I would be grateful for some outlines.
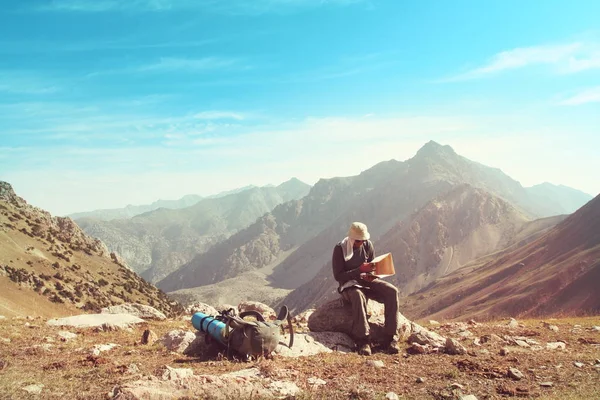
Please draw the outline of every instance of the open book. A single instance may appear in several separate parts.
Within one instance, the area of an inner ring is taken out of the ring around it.
[[[380,278],[390,276],[395,274],[393,259],[391,253],[386,253],[376,257],[371,261],[375,266],[375,270],[373,271],[373,275],[380,277]]]

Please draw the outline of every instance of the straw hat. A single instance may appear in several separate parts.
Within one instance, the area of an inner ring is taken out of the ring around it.
[[[360,222],[353,222],[350,227],[349,231],[348,232],[348,236],[350,239],[357,240],[369,240],[370,236],[370,235],[365,224]]]

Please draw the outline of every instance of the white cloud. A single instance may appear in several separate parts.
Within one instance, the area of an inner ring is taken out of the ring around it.
[[[53,83],[40,77],[34,73],[22,71],[0,71],[0,92],[5,92],[9,93],[33,95],[42,95],[55,93],[60,91],[60,87]]]
[[[195,59],[166,57],[162,58],[155,62],[147,64],[116,69],[109,69],[91,72],[85,76],[88,78],[93,78],[99,76],[140,73],[154,73],[179,72],[198,73],[212,71],[221,71],[225,69],[249,69],[249,66],[241,64],[239,59],[218,57],[207,57]]]
[[[255,125],[238,130],[219,125],[207,135],[197,136],[186,124],[174,124],[164,129],[161,141],[122,146],[109,142],[85,148],[76,145],[38,148],[9,148],[0,159],[0,178],[13,184],[17,192],[33,204],[59,214],[101,208],[122,207],[127,204],[147,204],[159,198],[177,198],[190,193],[206,195],[250,184],[261,185],[281,183],[293,176],[313,185],[320,178],[355,175],[383,160],[405,160],[413,156],[420,147],[429,140],[452,146],[458,153],[471,159],[502,170],[525,185],[549,181],[565,184],[594,194],[600,192],[597,180],[589,171],[600,170],[600,161],[595,154],[594,139],[573,140],[571,129],[550,124],[539,126],[538,119],[524,120],[515,116],[466,117],[458,116],[372,117],[366,118],[358,117],[309,118],[295,123]],[[53,196],[45,196],[44,185],[69,189],[54,192]],[[127,134],[126,139],[138,139]]]
[[[147,72],[145,71],[151,72],[155,71],[159,72],[164,71],[174,71],[178,70],[189,71],[201,71],[219,69],[232,66],[239,61],[235,59],[215,57],[205,57],[198,59],[174,58],[161,58],[158,62],[138,67],[136,71]]]
[[[560,102],[559,104],[564,105],[571,105],[569,106],[577,105],[586,104],[584,103],[600,102],[600,86],[596,86],[598,87],[593,87],[576,94]]]
[[[460,81],[480,78],[505,71],[528,67],[535,65],[553,65],[558,73],[574,73],[583,71],[589,69],[600,68],[600,52],[598,46],[593,43],[583,43],[575,42],[575,43],[556,45],[545,45],[519,48],[503,51],[493,56],[490,61],[482,66],[472,69],[464,73],[445,79],[439,80],[443,82]]]
[[[214,110],[212,111],[206,111],[195,114],[194,117],[195,119],[206,120],[229,119],[240,120],[244,120],[245,116],[240,113],[229,111],[218,111]]]

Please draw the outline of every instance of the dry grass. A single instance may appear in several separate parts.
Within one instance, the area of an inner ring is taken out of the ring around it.
[[[294,382],[304,391],[299,399],[383,399],[388,391],[393,391],[404,399],[458,399],[459,391],[450,387],[454,382],[463,385],[463,394],[475,394],[478,399],[523,398],[554,399],[600,399],[600,368],[592,366],[600,353],[600,333],[591,331],[590,327],[600,325],[600,317],[579,319],[575,318],[547,321],[559,327],[559,332],[554,332],[543,326],[540,320],[523,321],[523,327],[512,331],[498,323],[485,323],[469,329],[477,337],[490,334],[527,336],[541,343],[563,340],[567,343],[567,351],[555,351],[512,348],[507,356],[498,355],[501,344],[487,343],[480,347],[474,346],[471,338],[462,342],[472,354],[463,356],[436,354],[409,356],[402,353],[395,356],[379,353],[367,358],[352,354],[331,353],[293,359],[278,357],[245,363],[218,358],[203,360],[170,352],[158,344],[148,346],[138,345],[144,328],[151,328],[159,337],[173,329],[194,330],[187,321],[150,322],[131,331],[97,332],[88,329],[72,330],[79,337],[63,343],[57,337],[58,328],[48,327],[42,319],[0,319],[0,399],[106,399],[115,386],[149,376],[159,376],[163,367],[193,368],[196,374],[218,374],[257,366],[265,377]],[[89,351],[95,344],[115,343],[120,346],[98,356],[92,356]],[[507,367],[517,367],[526,377],[520,381],[513,381],[506,376]],[[29,384],[44,384],[43,394],[36,396],[27,393],[21,389]],[[312,376],[328,383],[317,390],[308,382]],[[444,336],[456,337],[450,326],[434,328]],[[368,364],[366,360],[382,360],[385,366],[381,369]],[[553,388],[543,388],[538,384],[545,381],[553,381]],[[574,361],[585,363],[583,368],[574,367]],[[139,371],[127,371],[133,363]],[[47,351],[39,346],[47,344],[52,346]],[[423,377],[424,383],[416,383],[418,377]],[[580,330],[573,330],[573,325],[581,325]]]

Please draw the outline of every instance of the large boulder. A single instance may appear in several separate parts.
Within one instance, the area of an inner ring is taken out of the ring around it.
[[[276,317],[276,313],[272,308],[265,304],[259,302],[253,301],[242,301],[238,306],[238,312],[252,311],[256,311],[262,314],[266,320],[274,320]]]
[[[275,350],[276,353],[284,357],[294,357],[309,356],[321,353],[330,353],[334,351],[347,353],[353,351],[355,344],[353,340],[345,333],[337,332],[310,332],[308,333],[296,333],[294,336],[294,342],[291,348],[287,347],[289,340],[289,335],[287,334],[281,337],[279,346]],[[280,344],[285,343],[285,345]]]
[[[201,356],[208,346],[205,340],[205,335],[199,332],[193,332],[182,330],[174,330],[165,334],[159,341],[170,351],[192,356]]]
[[[190,305],[185,309],[187,314],[192,315],[198,312],[200,312],[206,315],[211,316],[215,316],[219,315],[219,312],[213,307],[207,304],[199,302],[198,302],[191,305]],[[183,318],[190,319],[188,318],[190,317],[186,316]]]
[[[167,368],[160,379],[153,377],[145,377],[141,380],[125,383],[121,386],[116,386],[113,390],[113,399],[126,400],[159,399],[163,400],[188,398],[201,399],[208,398],[218,400],[249,398],[295,398],[302,392],[294,382],[284,381],[279,381],[263,376],[258,368],[251,368],[219,375],[210,375],[206,374],[194,375],[192,369],[183,369]]]
[[[127,314],[135,316],[143,319],[164,320],[166,319],[166,315],[161,312],[150,306],[137,303],[127,303],[108,307],[101,309],[101,314]]]
[[[308,326],[311,331],[316,332],[342,332],[351,335],[353,321],[351,305],[340,297],[336,299],[324,304],[316,309],[310,316],[308,320]],[[376,341],[383,336],[384,316],[384,305],[375,301],[369,300],[367,303],[367,310],[372,339]],[[401,339],[406,339],[412,331],[412,323],[399,312],[399,329],[398,334]]]
[[[105,330],[118,329],[125,329],[130,327],[133,325],[146,322],[144,319],[128,314],[84,314],[80,315],[48,320],[46,325],[55,326],[68,326],[78,328],[104,328]],[[112,329],[106,329],[110,327]]]

